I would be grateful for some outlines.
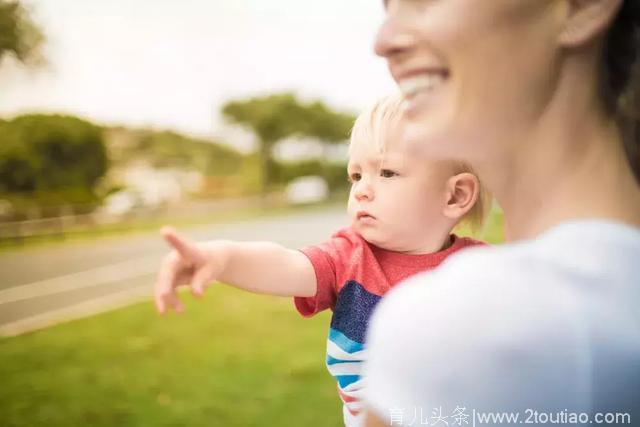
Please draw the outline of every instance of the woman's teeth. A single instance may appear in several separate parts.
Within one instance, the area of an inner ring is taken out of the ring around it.
[[[444,76],[441,74],[431,73],[404,79],[398,83],[399,88],[405,98],[409,98],[422,91],[431,91],[442,84],[444,81]]]

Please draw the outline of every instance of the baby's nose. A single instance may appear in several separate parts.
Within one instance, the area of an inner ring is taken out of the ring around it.
[[[373,190],[372,186],[368,183],[364,182],[360,182],[356,189],[355,196],[358,201],[365,200],[369,200],[373,199]]]

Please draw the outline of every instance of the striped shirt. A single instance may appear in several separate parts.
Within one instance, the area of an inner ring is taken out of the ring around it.
[[[339,395],[343,403],[344,424],[350,427],[360,425],[362,383],[361,368],[366,355],[365,336],[370,316],[381,298],[395,285],[414,274],[434,268],[450,255],[466,247],[483,243],[469,238],[462,238],[452,235],[449,247],[439,252],[429,254],[413,255],[384,250],[368,243],[350,227],[338,231],[326,242],[319,245],[305,247],[300,250],[312,261],[317,277],[317,291],[315,296],[306,298],[295,298],[295,306],[302,315],[308,317],[326,309],[331,309],[333,313],[327,341],[327,351],[326,364],[329,371],[336,380]]]

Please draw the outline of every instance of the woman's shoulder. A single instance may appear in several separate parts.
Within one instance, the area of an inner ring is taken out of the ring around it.
[[[534,288],[534,284],[539,280],[540,270],[539,262],[533,261],[532,254],[536,251],[532,243],[489,246],[477,246],[468,248],[451,256],[436,269],[417,274],[399,285],[382,300],[380,311],[415,313],[420,312],[422,308],[432,314],[440,310],[456,312],[453,316],[460,318],[472,313],[499,310],[505,313],[514,300],[530,298],[529,294]]]
[[[604,222],[585,222],[566,224],[552,229],[535,239],[504,245],[472,247],[451,256],[438,269],[413,276],[392,290],[381,302],[379,311],[385,322],[403,312],[414,319],[421,317],[420,322],[438,322],[444,320],[480,328],[484,326],[491,330],[507,318],[513,327],[521,327],[523,332],[554,320],[560,323],[587,306],[595,295],[607,295],[606,301],[622,300],[637,293],[636,285],[640,270],[637,257],[640,252],[640,231],[632,227]]]
[[[540,290],[542,280],[547,282],[562,278],[570,282],[574,279],[602,278],[607,275],[613,275],[619,278],[619,273],[640,273],[640,266],[637,262],[637,258],[640,253],[640,228],[612,221],[599,220],[568,221],[551,228],[535,239],[492,246],[478,246],[467,249],[451,257],[434,273],[415,276],[412,281],[458,283],[462,286],[480,284],[484,287],[506,287],[520,290],[528,284],[534,285],[536,290]]]

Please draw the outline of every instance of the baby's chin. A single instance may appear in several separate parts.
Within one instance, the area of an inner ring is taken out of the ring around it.
[[[384,244],[384,240],[379,237],[380,233],[376,230],[372,230],[371,228],[367,227],[358,226],[357,223],[353,225],[353,229],[366,241],[371,244],[378,246],[381,244]]]
[[[397,236],[395,236],[390,233],[388,234],[380,230],[374,230],[360,227],[356,227],[355,230],[365,241],[381,249],[390,251],[403,252],[407,250],[407,249],[401,247],[396,243],[402,240]]]

